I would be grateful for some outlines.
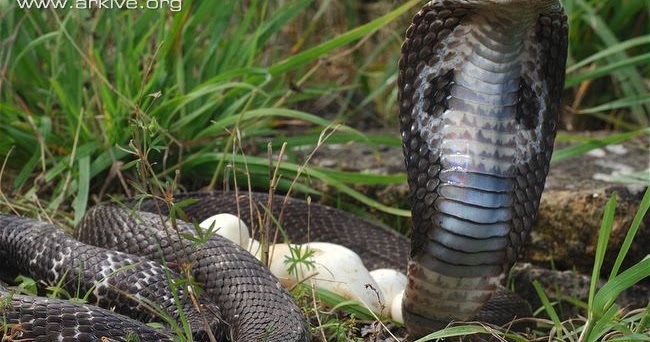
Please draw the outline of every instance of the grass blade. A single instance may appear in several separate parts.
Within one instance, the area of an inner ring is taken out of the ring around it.
[[[650,103],[650,94],[628,97],[615,100],[608,103],[585,109],[582,109],[577,112],[580,114],[590,114],[594,113],[607,111],[629,107],[643,104]]]
[[[591,56],[567,68],[567,73],[573,72],[580,68],[584,67],[589,64],[604,58],[637,46],[646,44],[650,44],[650,35],[644,35],[646,36],[637,37],[606,48]]]
[[[595,79],[600,77],[607,76],[618,70],[633,66],[642,65],[650,63],[650,52],[645,54],[625,59],[616,62],[607,64],[601,67],[575,75],[568,76],[565,83],[565,88],[569,88],[574,86],[587,80]],[[632,96],[638,96],[637,94]]]
[[[619,270],[622,263],[626,256],[640,226],[643,219],[648,211],[650,207],[650,187],[646,189],[646,190],[644,195],[642,199],[638,210],[632,222],[629,230],[622,244],[610,274],[610,280],[617,276]]]
[[[604,147],[608,145],[617,144],[642,134],[650,134],[650,128],[646,128],[635,131],[611,135],[611,136],[601,139],[589,139],[585,142],[569,147],[554,152],[551,161],[556,162],[568,158],[583,154],[595,149]]]
[[[562,324],[558,315],[553,306],[546,295],[540,284],[537,280],[533,280],[533,285],[538,296],[539,297],[546,312],[551,319],[555,327],[558,337],[562,339]]]
[[[89,195],[89,189],[91,176],[90,173],[90,156],[84,156],[79,159],[78,163],[77,194],[73,202],[74,216],[74,224],[79,223],[86,211]]]
[[[614,215],[616,207],[617,197],[616,193],[613,193],[611,197],[608,201],[604,209],[603,216],[599,233],[596,249],[594,265],[592,271],[588,302],[590,315],[594,314],[598,316],[602,315],[603,311],[598,311],[594,304],[594,298],[595,300],[597,282],[600,277],[600,272],[605,256],[606,251],[613,226]]]
[[[644,279],[650,276],[650,255],[639,262],[608,281],[596,294],[593,302],[593,306],[597,311],[604,312],[610,309],[614,304],[617,297],[625,290]]]

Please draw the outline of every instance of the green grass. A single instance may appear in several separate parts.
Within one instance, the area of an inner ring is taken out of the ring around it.
[[[131,195],[178,186],[188,189],[211,189],[237,185],[266,189],[273,177],[277,189],[319,196],[322,182],[335,189],[345,201],[404,218],[409,212],[364,195],[358,187],[404,184],[405,174],[369,175],[315,167],[303,162],[298,151],[327,144],[357,142],[376,149],[383,145],[400,146],[398,135],[368,134],[352,126],[359,115],[376,127],[396,127],[396,77],[399,48],[408,20],[423,1],[383,2],[365,6],[357,1],[184,1],[183,12],[151,11],[89,11],[19,10],[12,1],[0,1],[0,158],[4,161],[1,174],[0,210],[51,218],[71,228],[93,202],[115,194]],[[608,129],[612,134],[602,139],[586,139],[569,131],[558,138],[576,143],[555,153],[553,161],[574,158],[593,149],[649,135],[650,109],[650,4],[644,0],[562,0],[570,19],[570,50],[563,113],[565,126],[570,129]],[[618,322],[609,304],[593,293],[584,341],[607,330],[600,322]],[[348,330],[328,321],[332,335],[348,337]],[[320,99],[332,99],[334,109],[322,110],[316,105]],[[628,176],[630,182],[648,184],[646,173]],[[626,284],[622,273],[609,277]],[[364,20],[358,13],[377,13]],[[275,158],[282,149],[285,160]],[[281,177],[269,176],[276,168]],[[335,114],[324,119],[322,112]],[[266,157],[269,147],[274,158]],[[155,181],[157,187],[144,188]]]
[[[571,46],[570,50],[574,65],[569,64],[566,87],[593,87],[593,100],[599,102],[597,106],[584,110],[578,109],[578,113],[589,114],[606,121],[616,127],[634,128],[638,129],[646,127],[650,121],[650,94],[648,90],[647,79],[650,74],[649,67],[650,55],[648,48],[650,41],[649,4],[645,1],[633,0],[621,1],[574,0],[564,0],[563,3],[570,17],[571,29],[570,36]],[[622,118],[620,112],[616,115],[610,111],[609,107],[625,108],[630,114]]]
[[[395,19],[406,12],[413,13],[418,2],[414,0],[392,10],[383,5],[385,15],[365,24],[349,19],[356,27],[318,29],[336,14],[352,18],[360,5],[305,1],[274,2],[257,0],[247,5],[226,0],[217,4],[186,2],[182,12],[170,14],[164,11],[21,11],[10,3],[2,4],[0,35],[3,48],[0,57],[0,129],[0,157],[9,161],[3,186],[22,194],[25,200],[38,196],[52,213],[70,205],[74,216],[65,219],[74,224],[83,214],[92,195],[120,192],[129,194],[129,182],[136,176],[122,166],[138,159],[129,145],[135,131],[158,136],[147,157],[158,160],[154,165],[156,173],[170,180],[181,170],[181,183],[188,188],[219,188],[234,175],[256,187],[268,187],[268,160],[248,158],[246,166],[240,155],[247,150],[266,151],[269,140],[276,151],[286,140],[288,160],[278,166],[285,175],[277,186],[286,192],[302,163],[296,162],[294,150],[316,144],[322,131],[337,129],[323,144],[353,140],[370,144],[399,144],[399,138],[366,135],[350,127],[297,109],[326,95],[340,98],[339,118],[343,120],[369,107],[384,115],[395,112],[394,81],[401,34],[395,33]],[[574,102],[566,109],[575,125],[600,119],[611,127],[647,135],[650,95],[647,84],[648,15],[650,6],[642,1],[627,1],[620,11],[610,2],[564,0],[571,22],[571,56],[568,69],[566,103]],[[404,174],[363,176],[306,166],[294,189],[304,193],[317,194],[313,180],[319,180],[374,209],[406,217],[409,212],[380,204],[357,191],[350,185],[404,183]],[[555,160],[587,152],[590,146],[600,146],[631,138],[634,134],[626,134],[558,152]],[[346,82],[337,82],[331,74],[333,66],[351,74]],[[378,125],[395,125],[396,117],[388,115]],[[314,16],[314,22],[301,19],[305,14]],[[600,92],[602,83],[608,86],[605,96]],[[352,100],[351,94],[360,94],[362,101]],[[634,23],[620,18],[640,18]],[[352,60],[354,68],[343,63]],[[578,139],[568,134],[564,139]]]
[[[302,144],[315,144],[322,130],[332,127],[332,122],[308,113],[285,107],[322,95],[312,91],[293,92],[290,85],[297,79],[306,78],[332,53],[373,33],[418,3],[414,0],[368,23],[339,34],[332,33],[323,41],[289,55],[291,38],[284,30],[312,1],[282,2],[252,1],[245,10],[239,2],[226,1],[219,4],[186,2],[183,11],[171,17],[164,11],[127,12],[113,11],[23,11],[11,8],[3,12],[0,37],[6,48],[1,60],[3,85],[0,91],[0,133],[5,137],[0,144],[0,156],[8,159],[12,188],[29,198],[36,195],[47,203],[47,209],[55,211],[63,204],[72,204],[75,223],[84,212],[89,194],[110,186],[112,191],[128,192],[129,174],[121,165],[139,159],[129,144],[135,131],[159,137],[147,149],[148,157],[161,161],[154,165],[158,174],[171,178],[176,170],[182,170],[183,185],[216,187],[223,183],[227,165],[244,169],[242,162],[231,158],[233,146],[285,136],[282,127],[300,121],[311,125],[306,131],[310,140]],[[251,183],[259,187],[267,186],[267,164],[251,160]],[[391,211],[341,183],[342,190],[365,202]],[[360,132],[344,125],[336,125],[337,131],[366,139]],[[320,86],[335,94],[348,87],[326,82]],[[290,174],[298,167],[296,163],[282,163],[281,168]],[[319,178],[328,176],[328,170],[315,170],[307,176]],[[302,179],[300,190],[315,193]],[[113,175],[111,183],[97,182]],[[285,191],[289,183],[284,181],[278,185]],[[33,182],[37,174],[44,182]],[[405,216],[404,211],[392,211]],[[298,36],[302,41],[311,38]]]

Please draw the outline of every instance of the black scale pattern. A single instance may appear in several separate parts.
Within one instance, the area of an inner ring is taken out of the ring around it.
[[[515,119],[521,130],[532,130],[541,124],[540,152],[532,155],[527,163],[515,164],[514,188],[510,192],[511,200],[508,241],[501,260],[492,265],[469,266],[482,259],[462,256],[469,261],[452,260],[458,251],[440,242],[436,256],[430,256],[431,240],[441,241],[442,231],[438,226],[438,209],[443,217],[450,214],[442,208],[444,202],[449,200],[440,196],[442,163],[439,153],[428,148],[433,144],[439,146],[443,143],[436,135],[422,132],[416,120],[425,120],[425,124],[440,118],[443,112],[450,107],[451,91],[455,85],[453,65],[459,59],[470,59],[469,47],[460,45],[460,37],[469,31],[459,29],[469,17],[485,9],[458,1],[434,0],[425,5],[414,17],[412,25],[408,28],[399,64],[398,87],[398,100],[400,116],[400,125],[411,196],[414,230],[411,248],[411,257],[426,261],[444,275],[464,277],[504,274],[514,263],[535,219],[552,151],[557,125],[561,93],[563,88],[567,45],[567,20],[561,8],[540,14],[535,24],[535,34],[527,45],[532,58],[524,62],[519,87]],[[502,323],[516,315],[525,313],[522,302],[498,287],[496,291],[475,317],[483,321]],[[484,135],[471,129],[469,133],[479,137],[459,136],[455,138],[485,142]],[[427,76],[425,85],[420,84],[419,76],[423,69],[435,67],[439,68]],[[442,327],[455,313],[440,313]],[[480,173],[502,177],[500,173],[477,167]],[[426,333],[426,329],[410,328],[410,332],[417,334]],[[500,126],[489,129],[513,131],[514,127]],[[471,214],[461,213],[460,220],[472,220]],[[528,141],[524,134],[517,134],[517,141]],[[430,118],[418,117],[418,110],[426,112]],[[466,121],[467,127],[476,127],[476,122]],[[498,151],[489,158],[499,159]],[[483,253],[488,257],[499,255],[495,253]],[[422,320],[413,325],[428,324]],[[422,104],[420,108],[415,107],[419,100]],[[542,95],[546,88],[548,95]],[[540,124],[540,112],[543,118]]]
[[[80,241],[104,246],[108,248],[139,255],[154,260],[163,258],[166,264],[181,268],[185,265],[191,265],[193,276],[213,302],[218,304],[224,319],[230,325],[230,333],[234,341],[305,341],[309,336],[305,328],[302,313],[289,294],[284,290],[275,276],[252,255],[227,239],[217,235],[213,236],[206,242],[194,246],[180,235],[186,234],[195,235],[195,231],[191,224],[181,221],[177,221],[178,234],[171,226],[170,221],[163,222],[158,214],[146,212],[138,212],[134,217],[120,207],[109,205],[98,205],[89,210],[80,223],[78,230],[78,237]],[[212,211],[212,215],[221,211]],[[167,225],[167,232],[163,227]],[[219,210],[212,206],[213,210]]]
[[[438,156],[428,149],[427,143],[417,130],[418,127],[414,124],[415,115],[413,107],[419,96],[415,90],[422,86],[415,79],[426,65],[433,65],[439,62],[439,56],[433,54],[434,50],[440,49],[440,43],[452,33],[452,29],[457,26],[468,12],[466,8],[458,7],[452,10],[446,2],[429,2],[413,17],[413,22],[406,32],[406,38],[402,46],[402,57],[399,62],[398,87],[398,102],[400,106],[400,128],[409,186],[411,190],[412,217],[417,218],[414,222],[414,235],[425,236],[431,228],[434,209],[432,205],[437,197],[436,190],[440,183],[438,175],[441,169]],[[424,103],[423,109],[434,117],[439,117],[448,107],[447,101],[453,84],[453,70],[441,70],[439,75],[430,75],[426,80],[430,85],[424,93],[427,98]],[[412,239],[411,251],[419,251],[426,239]]]
[[[516,197],[513,207],[515,214],[513,220],[513,231],[510,236],[513,247],[508,256],[508,261],[504,268],[509,269],[514,262],[530,232],[532,226],[536,219],[541,196],[544,189],[545,180],[549,170],[549,166],[559,119],[560,107],[560,101],[564,85],[568,42],[568,23],[564,10],[541,14],[537,22],[536,35],[537,42],[536,46],[540,47],[541,66],[535,68],[540,78],[546,80],[548,95],[544,100],[547,109],[544,115],[544,120],[541,124],[542,130],[542,152],[533,156],[528,164],[520,164],[516,180],[514,193]],[[522,125],[538,124],[535,118],[540,106],[532,96],[541,91],[529,85],[534,83],[525,78],[520,96],[521,112],[517,112],[521,119]]]
[[[180,313],[173,299],[173,294],[168,285],[167,272],[173,278],[180,279],[179,275],[165,268],[161,265],[143,258],[81,243],[52,225],[30,219],[0,214],[0,268],[3,274],[13,276],[21,273],[42,281],[49,285],[60,284],[68,293],[84,295],[90,293],[89,302],[145,322],[163,322],[157,311],[159,309],[181,326]],[[225,331],[217,308],[210,304],[202,304],[203,313],[199,313],[183,290],[179,289],[179,298],[182,304],[181,309],[186,316],[195,337],[200,340],[208,337],[202,317],[208,318],[210,330],[217,336]],[[152,308],[148,303],[156,303],[160,308]]]
[[[60,340],[66,342],[90,342],[108,338],[115,341],[125,341],[136,336],[143,341],[173,341],[169,332],[157,330],[144,325],[140,322],[91,305],[79,304],[64,300],[48,298],[42,298],[13,294],[0,284],[0,313],[1,321],[8,324],[8,333],[7,340],[43,342]]]

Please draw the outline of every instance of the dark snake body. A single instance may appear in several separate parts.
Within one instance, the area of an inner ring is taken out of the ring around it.
[[[192,225],[178,220],[175,230],[169,227],[170,223],[154,213],[139,212],[134,216],[127,210],[108,204],[91,208],[78,227],[79,242],[53,225],[14,216],[0,215],[0,270],[10,274],[23,273],[52,285],[60,283],[68,293],[91,294],[89,298],[91,302],[143,321],[161,321],[161,313],[171,316],[171,322],[181,326],[180,314],[185,315],[195,340],[207,340],[209,330],[219,340],[248,341],[306,341],[308,336],[301,311],[272,274],[253,256],[225,238],[214,236],[207,241],[194,246],[179,234],[195,235]],[[197,308],[185,293],[184,286],[179,286],[178,301],[169,287],[170,279],[179,280],[185,278],[154,261],[162,259],[169,265],[181,270],[186,265],[191,265],[191,275],[207,293],[197,299],[202,304]],[[14,313],[14,323],[25,322],[26,318]],[[31,330],[21,338],[33,338],[30,332],[41,334],[42,330]],[[52,330],[46,338],[52,339],[60,330]],[[107,336],[120,339],[125,336]],[[201,204],[211,206],[208,201]]]
[[[55,226],[34,220],[5,215],[0,215],[0,269],[3,274],[12,275],[22,273],[51,285],[60,284],[69,294],[77,294],[82,297],[89,293],[91,302],[102,307],[113,308],[118,312],[145,322],[155,320],[158,315],[154,305],[171,318],[172,322],[181,322],[181,314],[185,315],[195,338],[202,339],[207,338],[207,331],[224,331],[218,309],[210,304],[204,304],[202,315],[194,307],[185,290],[180,288],[175,295],[168,285],[170,279],[181,279],[180,275],[174,273],[156,262],[140,257],[85,244],[74,239]],[[61,330],[65,327],[70,327],[62,320],[75,318],[68,316],[59,317],[51,316],[52,323],[58,322],[62,325],[47,324],[46,328],[55,329],[42,336],[44,329],[40,327],[29,312],[37,302],[21,300],[17,306],[7,308],[9,323],[22,323],[22,327],[28,332],[20,338],[42,338],[54,340],[58,333],[63,337],[75,338],[88,341],[89,336]],[[208,318],[208,324],[204,326],[202,316]],[[48,303],[42,303],[45,307],[49,309]],[[102,332],[106,329],[95,329]]]
[[[0,284],[0,295],[5,296],[11,300],[3,301],[5,307],[2,322],[6,322],[21,330],[15,330],[15,334],[7,333],[16,340],[25,338],[30,341],[41,342],[56,341],[60,339],[68,341],[96,341],[104,337],[111,337],[120,339],[129,337],[129,333],[139,337],[143,341],[173,341],[168,333],[145,326],[141,322],[92,305],[78,304],[66,300],[36,297],[13,294],[9,297],[9,291]]]
[[[358,252],[369,269],[385,267],[407,270],[409,280],[403,303],[406,325],[412,337],[422,336],[455,320],[477,319],[499,324],[521,314],[521,303],[498,286],[503,276],[512,265],[534,221],[548,167],[557,125],[567,46],[567,19],[557,1],[535,0],[521,3],[478,0],[438,0],[425,5],[415,17],[403,45],[398,82],[401,130],[411,196],[414,227],[412,244],[399,235],[338,210],[293,199],[286,203],[282,223],[292,242],[325,241],[342,244]],[[77,234],[84,242],[105,246],[101,249],[78,242],[51,225],[8,215],[0,215],[0,272],[24,273],[53,284],[60,282],[69,293],[90,293],[89,300],[146,320],[160,320],[161,313],[146,304],[157,303],[169,322],[179,324],[181,314],[187,315],[190,329],[198,340],[211,333],[241,341],[302,341],[310,339],[299,309],[275,278],[256,259],[233,244],[217,237],[194,247],[160,222],[167,209],[161,202],[151,201],[131,205],[145,212],[134,215],[113,205],[100,205],[88,211]],[[101,335],[122,341],[128,331],[153,340],[170,337],[170,331],[155,331],[119,316],[111,320],[109,313],[83,305],[15,296],[10,307],[0,310],[11,323],[22,323],[19,337],[46,340],[76,336],[85,341]],[[190,217],[200,220],[219,212],[238,214],[251,226],[267,199],[265,194],[247,194],[217,193],[179,195],[176,200],[195,198],[199,201],[184,209]],[[194,299],[183,285],[176,292],[169,289],[169,279],[184,278],[166,267],[127,253],[135,253],[187,271],[207,292]],[[285,203],[277,196],[272,205],[276,216]],[[194,234],[190,224],[178,223],[181,233]],[[7,296],[8,292],[0,286],[0,295]]]

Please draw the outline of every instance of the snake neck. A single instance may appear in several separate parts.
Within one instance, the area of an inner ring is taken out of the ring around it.
[[[489,7],[472,7],[474,1],[464,1],[469,5],[449,8],[449,1],[430,2],[417,16],[407,34],[400,63],[400,118],[411,197],[414,229],[408,271],[408,281],[403,303],[406,323],[410,333],[416,336],[444,326],[451,320],[470,320],[491,297],[505,272],[515,260],[519,249],[536,215],[555,133],[556,109],[543,71],[535,63],[540,55],[539,39],[539,8],[514,9],[504,5]]]

